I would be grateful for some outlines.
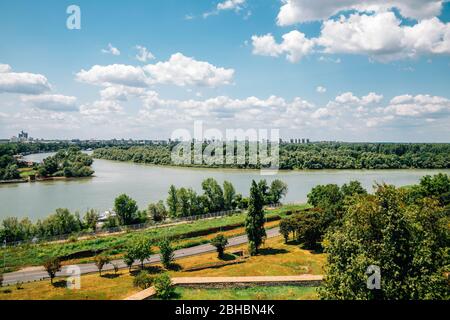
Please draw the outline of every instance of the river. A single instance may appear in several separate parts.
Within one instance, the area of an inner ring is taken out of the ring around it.
[[[153,166],[104,160],[95,160],[93,166],[95,177],[76,180],[10,184],[0,185],[0,220],[8,216],[27,217],[35,221],[46,217],[58,208],[68,208],[73,211],[79,211],[82,215],[88,209],[106,210],[111,208],[115,197],[124,192],[137,201],[140,209],[146,208],[149,203],[166,199],[168,190],[171,184],[181,187],[190,187],[201,193],[201,183],[205,178],[213,177],[221,183],[225,180],[232,182],[238,192],[247,196],[251,180],[267,179],[269,183],[274,179],[280,179],[287,183],[289,188],[285,203],[304,202],[310,189],[319,184],[335,183],[340,185],[351,180],[358,180],[370,191],[375,182],[385,182],[399,186],[417,183],[422,176],[442,172],[450,174],[450,170],[328,170],[306,171],[291,171],[281,172],[274,176],[260,176],[259,171],[247,170],[178,168]],[[29,160],[40,161],[50,154],[38,154],[26,156]]]

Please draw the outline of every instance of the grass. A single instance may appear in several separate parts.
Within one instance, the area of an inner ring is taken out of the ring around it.
[[[314,287],[286,286],[272,286],[268,287],[258,286],[253,287],[243,288],[204,289],[178,287],[175,290],[175,299],[180,300],[317,300],[318,298],[316,291],[318,289]]]
[[[19,168],[18,170],[21,178],[27,178],[31,175],[34,175],[38,172],[32,168]]]
[[[308,273],[313,274],[322,274],[326,256],[303,250],[295,243],[284,244],[282,237],[277,237],[267,240],[260,255],[243,260],[243,263],[214,268],[208,268],[197,271],[188,272],[187,269],[195,267],[220,263],[216,253],[211,253],[175,260],[182,270],[178,271],[170,271],[171,277],[237,276],[269,276],[296,275]],[[129,274],[127,270],[121,270],[116,277],[113,272],[104,272],[104,276],[100,277],[98,273],[81,276],[81,290],[70,290],[61,286],[52,286],[48,280],[23,284],[23,289],[17,289],[14,285],[0,290],[0,300],[21,300],[38,299],[47,300],[58,299],[69,300],[73,299],[86,300],[122,299],[141,290],[132,286],[133,275]],[[316,298],[313,292],[306,288],[302,289],[290,286],[283,286],[273,292],[277,297],[269,295],[276,287],[245,289],[224,289],[224,296],[217,296],[223,299],[238,297],[244,299],[245,296],[258,296],[263,299],[284,299],[292,296],[299,299]],[[154,265],[147,267],[150,273],[159,273],[164,271],[160,265]],[[194,295],[194,291],[184,290],[179,291],[181,298],[188,299],[189,295]],[[239,250],[245,250],[246,246],[242,245],[226,249],[226,254]],[[55,279],[56,283],[64,284],[64,279]],[[203,294],[207,295],[213,292],[208,290]],[[6,290],[10,290],[10,293],[2,293]],[[292,294],[288,294],[289,290],[293,290]]]
[[[18,247],[10,247],[0,250],[1,257],[5,254],[7,270],[11,271],[30,266],[37,266],[42,265],[47,258],[53,256],[64,256],[88,250],[96,252],[100,252],[107,250],[112,255],[118,257],[124,253],[126,246],[139,236],[145,235],[154,240],[160,239],[164,237],[181,237],[189,233],[237,224],[243,224],[245,219],[246,213],[225,217],[206,220],[202,220],[184,224],[140,231],[132,231],[125,233],[108,236],[96,237],[88,239],[61,243],[57,242],[42,244],[29,244]],[[267,216],[271,216],[278,215],[282,216],[288,211],[299,210],[304,208],[308,205],[288,205],[273,210],[267,211]],[[195,237],[188,240],[184,239],[180,239],[177,244],[179,248],[201,244],[206,242],[208,238],[209,237]],[[68,263],[76,263],[93,261],[93,257],[89,257],[76,261],[72,260]],[[242,234],[243,230],[239,232]]]

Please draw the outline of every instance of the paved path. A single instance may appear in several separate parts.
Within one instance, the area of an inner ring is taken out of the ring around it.
[[[289,276],[255,276],[233,277],[178,277],[172,278],[172,285],[191,286],[204,286],[222,284],[234,285],[241,284],[269,285],[280,284],[280,285],[287,284],[294,284],[307,286],[308,285],[316,285],[323,280],[323,276],[319,275],[303,274],[305,275]],[[154,288],[151,287],[128,297],[123,300],[144,300],[153,296],[156,292]]]
[[[42,268],[39,269],[27,270],[8,273],[4,274],[4,278],[3,285],[14,284],[18,282],[27,282],[38,281],[49,278],[47,272]],[[174,254],[175,259],[178,259],[186,257],[193,256],[216,251],[215,247],[209,244],[205,244],[183,249],[176,250]],[[98,272],[98,270],[94,263],[77,264],[82,274],[93,273]],[[242,235],[228,239],[229,243],[227,247],[239,245],[247,243],[247,235]],[[274,228],[266,230],[268,239],[279,235],[279,228]],[[145,261],[146,264],[151,264],[160,262],[159,254],[155,254]],[[114,260],[113,263],[117,265],[121,269],[125,269],[127,267],[122,260]],[[69,276],[68,269],[67,271],[68,266],[64,266],[57,276]],[[113,270],[112,264],[109,264],[104,267],[103,271]],[[139,265],[139,263],[135,263],[135,265]]]

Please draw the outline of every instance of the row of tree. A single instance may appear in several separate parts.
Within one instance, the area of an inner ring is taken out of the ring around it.
[[[280,145],[280,169],[389,169],[412,168],[450,168],[450,144],[417,144],[395,143],[345,143],[324,142],[320,143],[300,144],[288,144],[284,143]],[[162,165],[171,165],[171,150],[175,144],[162,146],[158,145],[142,146],[128,146],[101,148],[94,150],[94,158]],[[206,167],[260,168],[260,165],[247,164],[237,164],[211,165],[204,163],[199,166]],[[204,144],[202,148],[206,148],[208,144]],[[249,149],[247,145],[247,155]]]
[[[103,225],[105,229],[136,224],[141,224],[151,222],[161,222],[169,218],[175,218],[219,212],[225,210],[246,209],[249,205],[249,199],[237,194],[232,183],[225,181],[222,188],[215,179],[210,178],[202,181],[203,194],[199,195],[192,189],[170,187],[165,205],[163,201],[150,204],[146,210],[140,210],[135,200],[125,194],[119,195],[114,201],[114,211],[116,215],[111,215]],[[60,208],[45,219],[39,220],[34,224],[27,218],[20,220],[15,217],[10,217],[3,220],[0,227],[0,240],[10,242],[29,240],[34,238],[45,239],[57,236],[75,234],[84,231],[96,231],[100,214],[95,209],[88,210],[82,217],[78,212],[72,213],[67,209]],[[279,203],[287,192],[287,185],[280,180],[274,180],[269,186],[266,180],[260,180],[257,186],[261,193],[263,204]]]
[[[37,171],[40,177],[57,177],[61,176],[68,177],[86,177],[91,176],[94,172],[91,168],[93,161],[92,157],[84,153],[77,147],[69,147],[71,148],[59,150],[54,156],[47,157],[39,166]]]

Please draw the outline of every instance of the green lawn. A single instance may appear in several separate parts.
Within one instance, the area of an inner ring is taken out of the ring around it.
[[[158,240],[164,237],[175,237],[186,238],[185,235],[192,232],[207,230],[212,228],[244,223],[246,213],[226,217],[208,220],[202,220],[186,224],[141,231],[131,231],[127,233],[99,237],[73,242],[40,244],[34,245],[26,245],[19,247],[14,247],[0,250],[1,257],[5,252],[6,266],[9,271],[16,270],[22,267],[42,265],[45,260],[50,256],[68,256],[66,255],[88,250],[97,251],[107,250],[112,255],[119,255],[124,253],[124,250],[128,244],[139,236],[143,234],[147,235],[150,239]],[[266,212],[268,217],[276,215],[283,216],[287,211],[298,210],[306,207],[306,205],[290,205]],[[206,241],[200,237],[196,237],[189,240],[183,240],[179,247],[186,247],[201,244]],[[80,262],[87,262],[92,258],[87,258]]]
[[[202,289],[177,287],[175,290],[175,299],[182,300],[312,300],[319,299],[316,292],[317,288],[313,287],[289,286],[271,286],[267,287],[259,286],[243,288]]]

